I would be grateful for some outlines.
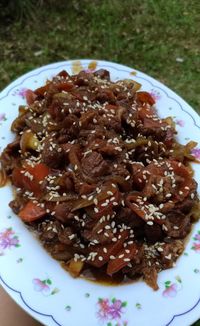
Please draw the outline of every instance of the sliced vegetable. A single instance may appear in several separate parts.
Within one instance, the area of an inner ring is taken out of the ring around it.
[[[5,185],[7,181],[7,177],[6,172],[4,169],[4,168],[1,167],[0,170],[0,187],[6,186]]]
[[[74,200],[72,212],[73,211],[78,210],[78,209],[83,208],[90,206],[94,204],[94,201],[96,198],[97,202],[98,202],[102,204],[106,199],[114,196],[117,191],[117,187],[113,187],[113,185],[109,183],[106,184],[104,184],[101,190],[101,192],[97,193],[95,192],[88,195],[87,198],[83,199],[82,198],[75,201]],[[97,206],[97,209],[99,209],[99,203]],[[114,199],[113,202],[115,201]]]
[[[175,194],[175,199],[178,200],[182,200],[186,197],[187,197],[190,192],[194,189],[194,180],[192,179],[191,170],[183,165],[182,163],[175,161],[169,161],[174,171],[175,175],[179,176],[183,179],[181,180],[183,181],[179,182],[178,190]]]
[[[119,271],[124,267],[128,265],[136,256],[138,252],[139,246],[135,243],[131,244],[127,244],[126,248],[121,249],[118,254],[114,260],[110,260],[107,267],[107,274],[109,274],[111,275]]]
[[[25,130],[22,135],[20,141],[20,146],[22,153],[26,152],[27,149],[38,150],[40,146],[40,142],[35,134],[30,130]]]
[[[153,98],[150,94],[150,93],[144,91],[141,91],[136,93],[137,95],[137,100],[138,100],[142,103],[148,104],[147,103],[152,106],[153,105],[155,104],[155,100]]]
[[[48,167],[44,164],[42,163],[38,163],[40,164],[37,164],[33,167],[29,165],[27,165],[21,168],[17,167],[13,170],[12,174],[12,178],[13,184],[17,187],[33,192],[37,196],[41,195],[41,186],[40,181],[44,180],[44,178],[48,175],[50,171]]]
[[[111,257],[117,255],[120,250],[122,247],[124,242],[127,238],[129,234],[130,233],[126,230],[121,231],[123,232],[119,232],[115,235],[118,240],[112,244],[102,245],[104,246],[100,245],[92,246],[90,250],[90,253],[88,257],[87,262],[89,264],[96,267],[101,267],[109,261],[111,255]],[[93,252],[98,253],[94,256],[93,256]],[[89,258],[92,257],[92,256],[95,258]],[[105,249],[103,248],[106,248],[106,251]]]
[[[81,260],[75,261],[73,258],[71,261],[70,259],[69,266],[68,264],[67,268],[70,274],[74,277],[78,277],[80,275],[81,271],[82,270],[84,266],[84,262],[80,261]]]
[[[20,210],[19,214],[18,214],[21,219],[25,222],[29,222],[30,223],[39,219],[45,216],[46,212],[44,208],[39,207],[41,206],[36,206],[38,205],[32,202],[34,201],[28,201],[28,203]]]

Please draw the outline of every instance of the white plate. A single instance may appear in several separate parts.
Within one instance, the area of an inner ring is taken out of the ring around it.
[[[107,326],[145,326],[150,324],[155,326],[172,325],[182,326],[189,325],[200,317],[200,222],[196,224],[194,228],[184,253],[178,261],[175,268],[161,272],[158,278],[159,290],[155,292],[144,283],[140,281],[132,284],[120,286],[105,286],[96,284],[80,279],[73,279],[60,267],[59,263],[51,258],[29,231],[25,227],[18,217],[12,213],[8,205],[12,197],[12,189],[8,186],[0,190],[0,205],[1,209],[0,226],[0,275],[1,283],[5,289],[19,305],[34,317],[46,325],[87,326],[94,326],[98,325]],[[156,106],[161,117],[173,116],[177,124],[178,138],[180,142],[184,144],[190,140],[200,141],[200,118],[186,102],[164,85],[150,77],[134,69],[122,65],[104,61],[97,61],[97,69],[104,68],[110,71],[112,80],[127,78],[132,78],[142,84],[144,90],[150,91],[156,100]],[[15,137],[9,130],[12,121],[17,115],[19,105],[25,103],[23,96],[26,88],[34,89],[44,84],[46,80],[65,68],[71,74],[75,66],[73,61],[68,61],[48,65],[30,72],[19,78],[2,91],[0,95],[0,150]],[[200,185],[200,166],[194,163],[195,177]],[[81,60],[82,68],[87,69],[91,60]],[[200,158],[200,144],[193,154]]]

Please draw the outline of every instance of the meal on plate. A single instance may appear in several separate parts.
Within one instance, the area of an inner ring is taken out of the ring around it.
[[[27,105],[19,107],[19,114],[12,124],[11,129],[16,135],[14,141],[5,148],[1,156],[1,185],[9,177],[14,188],[15,198],[9,203],[12,209],[28,227],[36,233],[47,250],[56,259],[62,262],[62,266],[75,277],[79,276],[98,281],[117,284],[130,281],[142,277],[154,290],[158,289],[157,280],[157,273],[174,266],[177,259],[184,250],[184,244],[194,222],[199,218],[199,202],[197,194],[197,184],[193,178],[193,173],[190,162],[195,160],[190,151],[197,143],[191,142],[185,145],[180,144],[175,140],[176,129],[171,117],[160,119],[156,112],[152,96],[147,92],[140,90],[141,85],[129,79],[112,82],[108,71],[102,69],[95,72],[82,71],[75,75],[70,76],[66,71],[62,71],[44,86],[32,91],[26,90]]]

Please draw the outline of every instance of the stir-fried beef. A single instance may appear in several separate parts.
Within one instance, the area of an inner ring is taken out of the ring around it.
[[[16,134],[16,139],[4,149],[0,159],[2,167],[0,179],[10,175],[16,192],[15,199],[10,203],[10,207],[27,224],[36,231],[45,248],[74,276],[97,277],[97,282],[100,274],[110,280],[131,280],[141,276],[153,289],[157,290],[157,275],[159,271],[172,267],[184,248],[184,240],[189,233],[193,222],[199,217],[199,203],[197,195],[197,185],[192,176],[192,171],[188,163],[194,159],[190,152],[196,144],[191,142],[183,146],[176,141],[174,123],[171,118],[160,119],[156,113],[152,96],[148,93],[140,90],[140,85],[135,81],[126,79],[112,82],[108,70],[101,69],[93,73],[83,71],[76,75],[71,76],[65,71],[61,72],[45,85],[33,91],[27,90],[27,107],[20,106],[19,115],[12,124],[11,128]]]

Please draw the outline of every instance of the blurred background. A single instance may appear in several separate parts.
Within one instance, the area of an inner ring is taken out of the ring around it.
[[[121,63],[144,72],[159,80],[171,88],[185,99],[196,111],[200,114],[200,0],[91,0],[6,0],[0,0],[0,91],[17,77],[37,67],[50,63],[64,60],[86,58],[103,59]],[[196,322],[195,326],[200,326],[200,322]]]
[[[10,83],[13,79],[34,68],[53,62],[70,59],[85,58],[104,59],[124,64],[140,70],[158,79],[174,90],[187,101],[200,113],[200,0],[194,0],[106,0],[66,0],[0,0],[0,90]]]

